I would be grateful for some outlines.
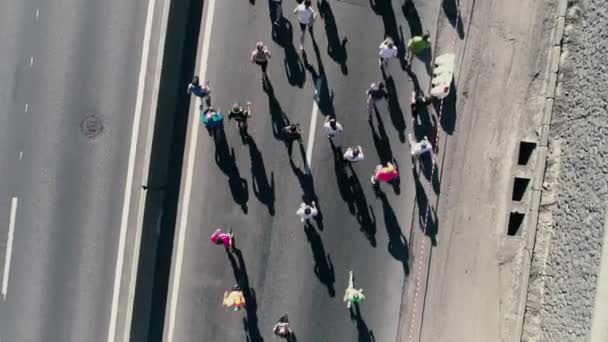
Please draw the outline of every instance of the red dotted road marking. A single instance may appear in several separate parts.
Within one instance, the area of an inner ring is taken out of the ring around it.
[[[423,239],[418,252],[418,261],[416,269],[415,288],[413,303],[413,308],[408,327],[409,333],[408,338],[408,342],[412,342],[414,337],[413,334],[414,330],[413,328],[417,310],[420,294],[421,279],[423,271],[423,256],[426,251],[426,246],[428,243],[428,239]],[[456,0],[456,5],[457,14],[454,26],[455,32],[454,30],[450,48],[454,51],[457,39],[457,32],[460,16],[460,0]],[[431,204],[429,199],[425,213],[425,218],[421,227],[424,233],[426,233],[426,228],[431,208]],[[431,183],[437,169],[436,152],[432,152],[432,162]],[[439,125],[443,111],[445,99],[441,99],[439,111],[437,114],[437,124]],[[437,145],[439,133],[439,129],[436,130],[434,143]],[[446,1],[453,1],[451,0],[443,0]]]

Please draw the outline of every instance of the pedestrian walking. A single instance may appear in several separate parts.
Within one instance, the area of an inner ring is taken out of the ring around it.
[[[332,117],[328,116],[327,115],[325,122],[323,126],[323,128],[327,135],[330,140],[331,140],[342,131],[342,127],[340,123],[338,123],[336,119]]]
[[[430,48],[430,33],[428,32],[421,36],[414,36],[408,40],[407,46],[409,53],[408,58],[410,65],[414,55],[419,55],[426,50]]]
[[[397,57],[398,53],[398,49],[395,45],[393,40],[388,36],[379,46],[380,51],[379,52],[379,65],[382,69],[387,65],[388,61]]]
[[[344,159],[349,162],[356,162],[364,160],[364,156],[363,151],[360,145],[349,147],[348,147],[346,151],[343,156]]]
[[[300,50],[303,51],[305,47],[303,47],[306,28],[312,36],[312,29],[314,21],[317,16],[311,6],[311,0],[305,0],[297,6],[293,11],[297,16],[301,31],[300,38]]]
[[[252,63],[254,63],[260,66],[262,71],[262,81],[267,80],[267,69],[268,61],[271,57],[268,47],[264,45],[263,41],[256,42],[256,48],[252,51],[250,59]]]
[[[309,220],[312,218],[316,217],[318,214],[318,209],[317,209],[315,201],[312,201],[311,205],[309,205],[303,202],[300,206],[296,213],[301,219],[301,223]]]
[[[368,109],[369,119],[371,119],[372,113],[376,108],[376,102],[388,97],[388,94],[385,87],[385,84],[382,80],[377,83],[372,83],[367,91],[366,90]]]

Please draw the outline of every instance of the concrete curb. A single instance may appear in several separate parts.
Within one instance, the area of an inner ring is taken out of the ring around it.
[[[530,271],[536,239],[536,234],[538,226],[538,220],[542,195],[542,189],[546,168],[547,159],[549,152],[548,144],[550,129],[550,124],[553,112],[554,100],[559,70],[562,45],[561,47],[565,26],[565,18],[568,6],[568,0],[558,0],[557,8],[551,34],[551,43],[548,59],[547,67],[545,71],[545,81],[542,92],[545,100],[539,135],[539,139],[532,184],[533,194],[531,198],[529,215],[526,226],[526,243],[524,249],[528,251],[530,260],[526,260],[526,270],[523,274],[518,303],[519,303],[518,311],[522,317],[513,336],[517,336],[518,341],[522,341],[528,295],[530,275]]]

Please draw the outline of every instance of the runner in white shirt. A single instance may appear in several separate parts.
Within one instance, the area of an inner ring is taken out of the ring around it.
[[[379,49],[380,49],[379,54],[379,63],[380,67],[384,67],[390,59],[396,58],[398,54],[398,48],[394,44],[393,40],[389,36],[380,44]]]
[[[306,203],[301,203],[300,207],[297,211],[296,214],[301,217],[301,222],[307,221],[312,218],[318,215],[318,209],[317,209],[315,201],[312,201],[311,205],[307,205]]]
[[[423,154],[432,151],[432,145],[426,135],[421,141],[417,142],[416,140],[413,136],[412,134],[408,134],[408,143],[409,141],[411,155],[414,157],[419,157]]]
[[[336,119],[329,116],[328,115],[323,126],[325,132],[330,140],[332,139],[338,134],[342,131],[342,127],[336,120]]]
[[[363,160],[364,160],[364,155],[361,146],[357,145],[358,146],[348,147],[347,149],[343,156],[344,159],[350,162],[357,162]]]
[[[316,14],[312,8],[310,0],[304,0],[304,2],[297,6],[294,10],[294,14],[296,14],[300,25],[301,30],[300,41],[300,50],[304,49],[303,45],[304,43],[305,32],[307,28],[312,35],[312,26],[316,18]]]
[[[254,63],[260,66],[262,71],[263,76],[262,80],[267,79],[267,69],[268,61],[271,57],[268,47],[263,44],[264,43],[260,41],[256,43],[256,48],[252,51],[250,59],[252,63]]]

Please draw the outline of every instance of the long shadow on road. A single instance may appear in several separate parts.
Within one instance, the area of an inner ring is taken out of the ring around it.
[[[244,259],[242,253],[239,249],[235,249],[233,254],[228,252],[228,256],[234,273],[236,281],[240,288],[245,299],[245,304],[246,316],[243,320],[245,330],[248,336],[248,342],[263,342],[264,340],[261,335],[259,328],[257,313],[257,302],[254,289],[250,287],[248,275]]]
[[[332,149],[334,156],[334,165],[338,187],[340,193],[344,201],[347,203],[350,213],[355,216],[360,226],[360,230],[365,236],[373,247],[377,246],[375,237],[376,231],[376,219],[372,207],[368,205],[366,197],[358,177],[351,163],[346,162],[343,158],[342,149],[332,144]]]
[[[308,221],[305,225],[304,230],[310,245],[313,256],[314,264],[314,272],[320,282],[326,286],[330,297],[335,297],[335,292],[334,286],[335,280],[335,274],[333,265],[329,253],[326,253],[321,237],[314,227]]]
[[[231,149],[228,145],[224,130],[222,129],[217,129],[214,135],[216,147],[215,157],[215,161],[218,166],[228,177],[229,186],[234,202],[240,206],[244,213],[248,212],[247,202],[249,198],[247,181],[241,177],[235,158],[234,149]]]
[[[329,88],[328,82],[317,43],[313,35],[311,33],[311,38],[318,66],[318,73],[315,69],[308,61],[307,54],[303,51],[303,60],[305,68],[311,73],[315,87],[315,93],[313,97],[317,103],[318,107],[322,114],[335,117],[335,110],[333,104],[334,93]]]
[[[258,148],[253,138],[249,135],[246,135],[250,153],[251,165],[251,172],[252,178],[251,182],[253,191],[258,200],[267,206],[270,215],[274,217],[275,211],[274,207],[275,199],[275,192],[274,173],[270,172],[270,180],[268,179],[262,154]]]
[[[348,75],[348,69],[346,64],[347,56],[346,46],[347,40],[345,36],[341,41],[340,39],[334,16],[329,1],[322,1],[319,5],[319,10],[321,18],[323,18],[328,42],[327,53],[334,61],[340,65],[341,71],[344,75]]]
[[[402,263],[405,275],[409,275],[409,267],[408,263],[409,259],[408,248],[408,242],[406,238],[403,234],[401,228],[394,210],[390,204],[385,193],[378,189],[376,193],[378,197],[381,200],[383,208],[385,227],[389,238],[388,251],[394,258]]]
[[[306,79],[306,76],[304,66],[293,44],[293,29],[289,20],[283,17],[284,18],[279,19],[279,25],[273,25],[272,34],[273,40],[284,49],[284,65],[288,82],[294,86],[303,87]]]
[[[373,332],[368,326],[362,316],[360,306],[357,302],[350,309],[351,320],[355,321],[357,332],[359,342],[375,342],[376,340]]]

